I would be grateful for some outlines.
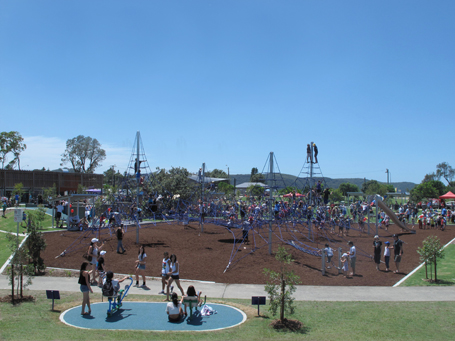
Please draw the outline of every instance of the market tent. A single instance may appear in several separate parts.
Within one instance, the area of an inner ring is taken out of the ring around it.
[[[438,197],[441,199],[455,199],[455,194],[450,191],[449,192],[441,196]]]

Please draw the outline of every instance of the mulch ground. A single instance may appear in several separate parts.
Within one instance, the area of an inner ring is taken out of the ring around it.
[[[261,235],[250,232],[250,241],[248,245],[237,243],[233,252],[234,240],[233,235],[226,227],[205,223],[203,233],[196,222],[187,226],[163,223],[141,228],[139,232],[139,243],[146,245],[147,262],[146,276],[161,277],[161,262],[165,251],[176,254],[180,265],[180,278],[227,283],[264,284],[268,280],[263,273],[264,268],[279,270],[279,264],[272,255],[268,255],[268,247],[265,241],[268,237],[268,229],[262,228]],[[385,264],[380,264],[381,271],[377,271],[373,260],[366,255],[373,255],[373,239],[374,231],[369,235],[351,229],[350,236],[341,238],[336,235],[328,235],[333,241],[332,248],[342,247],[343,252],[348,251],[347,241],[352,240],[356,246],[358,254],[357,259],[356,276],[346,278],[334,268],[328,269],[323,277],[321,273],[321,258],[298,250],[291,246],[285,245],[295,261],[289,266],[300,278],[302,285],[318,285],[335,286],[339,285],[360,286],[391,286],[419,265],[419,256],[416,251],[428,235],[437,235],[443,245],[455,237],[455,225],[449,225],[445,231],[433,230],[417,230],[416,234],[404,233],[399,238],[404,241],[404,252],[400,268],[401,274],[394,274],[395,266],[391,261],[391,272],[385,272]],[[78,269],[84,260],[82,256],[87,249],[91,238],[98,237],[98,231],[82,232],[61,231],[44,234],[48,248],[41,254],[47,267]],[[136,241],[136,227],[129,227],[125,233],[124,246],[128,251],[124,254],[116,254],[117,241],[114,233],[111,237],[106,229],[101,232],[100,239],[105,242],[104,248],[107,252],[105,257],[107,269],[115,273],[134,274],[138,248]],[[301,234],[293,230],[286,232],[284,228],[278,229],[275,225],[273,239],[273,252],[280,245],[284,245],[277,236],[281,234],[283,239],[291,238],[291,234],[296,235],[299,240],[312,247],[323,248],[328,239],[322,236],[316,237],[314,242],[307,242],[308,232]],[[383,243],[388,240],[393,244],[392,233],[401,233],[398,227],[391,225],[388,231],[378,230]],[[237,238],[241,237],[242,230],[232,229]],[[335,252],[333,260],[338,265],[338,253]],[[65,256],[55,258],[66,250]],[[230,259],[232,263],[227,269]]]

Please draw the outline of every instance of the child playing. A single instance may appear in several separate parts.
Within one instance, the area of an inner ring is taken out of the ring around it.
[[[332,259],[333,255],[333,251],[330,247],[329,244],[325,244],[325,247],[323,251],[327,255],[327,259],[326,263],[331,263],[333,265]],[[327,267],[327,269],[329,269],[331,268],[329,264]]]
[[[386,267],[386,270],[384,271],[388,272],[389,270],[389,266],[390,254],[390,243],[391,242],[387,241],[383,244],[385,244],[384,253],[384,259]]]
[[[345,279],[347,276],[349,268],[348,261],[348,254],[344,252],[341,258],[342,265],[341,270],[343,271]]]

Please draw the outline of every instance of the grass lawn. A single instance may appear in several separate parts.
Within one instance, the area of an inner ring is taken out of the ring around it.
[[[437,273],[438,283],[431,283],[425,280],[425,268],[424,266],[417,271],[410,277],[406,281],[401,284],[401,286],[428,286],[455,285],[455,244],[451,244],[446,247],[445,251],[445,257],[437,262]],[[434,270],[432,266],[428,265],[427,267],[428,271],[428,277],[434,279],[434,272],[432,277],[430,277],[430,272]]]
[[[8,303],[0,303],[0,340],[78,340],[82,339],[99,340],[199,340],[270,340],[274,339],[333,340],[425,340],[433,339],[452,340],[455,330],[455,323],[453,319],[455,312],[455,302],[410,302],[406,303],[394,302],[296,302],[296,313],[289,317],[303,322],[304,326],[300,333],[280,332],[272,329],[268,326],[273,319],[269,316],[256,317],[257,309],[251,306],[249,300],[219,300],[215,303],[226,303],[242,309],[249,317],[243,325],[222,331],[202,332],[177,332],[129,331],[83,330],[67,326],[59,321],[59,313],[50,311],[51,301],[46,299],[44,292],[28,292],[37,298],[35,303],[23,303],[14,307]],[[81,304],[82,295],[78,293],[61,292],[61,300],[56,301],[55,309],[62,311]],[[128,301],[162,301],[162,296],[143,296],[129,295]],[[0,290],[0,297],[9,294],[9,290]],[[266,307],[261,307],[262,314],[268,314]]]
[[[8,242],[6,238],[6,234],[4,233],[0,233],[0,267],[3,266],[3,265],[9,257],[11,255],[10,250],[8,247]],[[24,237],[19,237],[19,243],[22,241]]]
[[[7,210],[6,215],[7,218],[0,217],[0,230],[16,233],[17,229],[17,224],[14,220],[14,210]],[[43,231],[54,230],[56,229],[51,228],[52,224],[52,218],[51,216],[46,214],[45,218],[42,224],[45,228],[44,228],[39,231]],[[19,233],[23,233],[26,232],[26,228],[22,228],[20,225],[19,229]],[[25,211],[26,215],[28,211],[33,211],[31,210],[25,209]],[[25,222],[21,222],[22,226],[25,226]]]

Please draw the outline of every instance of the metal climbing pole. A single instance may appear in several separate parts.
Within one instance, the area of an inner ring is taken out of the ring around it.
[[[137,214],[137,218],[136,239],[136,243],[139,244],[139,229],[140,227],[138,213],[139,213],[138,208],[139,210],[139,193],[140,173],[140,159],[139,161],[140,155],[140,133],[141,132],[137,131],[137,135],[136,137],[137,143],[137,147],[136,168],[136,177],[137,191],[136,202],[137,208],[136,206]]]
[[[312,202],[312,196],[313,176],[313,142],[311,142],[310,147],[311,152],[310,153],[310,175],[309,173],[310,178],[309,185],[310,183],[309,194],[310,192],[309,199],[309,207],[310,205],[312,210],[313,209]],[[309,234],[308,238],[311,240],[313,240],[312,238],[312,234],[311,217],[308,221]]]
[[[272,253],[272,221],[274,216],[273,213],[273,206],[272,208],[273,202],[273,188],[270,188],[269,207],[269,217],[270,215],[269,223],[269,249],[268,251],[270,256]],[[273,152],[270,152],[270,174],[273,174]]]
[[[204,219],[203,215],[204,211],[204,200],[203,195],[205,179],[205,163],[202,164],[201,184],[201,196],[200,201],[201,199],[200,210],[200,217],[201,233],[203,232],[204,228]]]

